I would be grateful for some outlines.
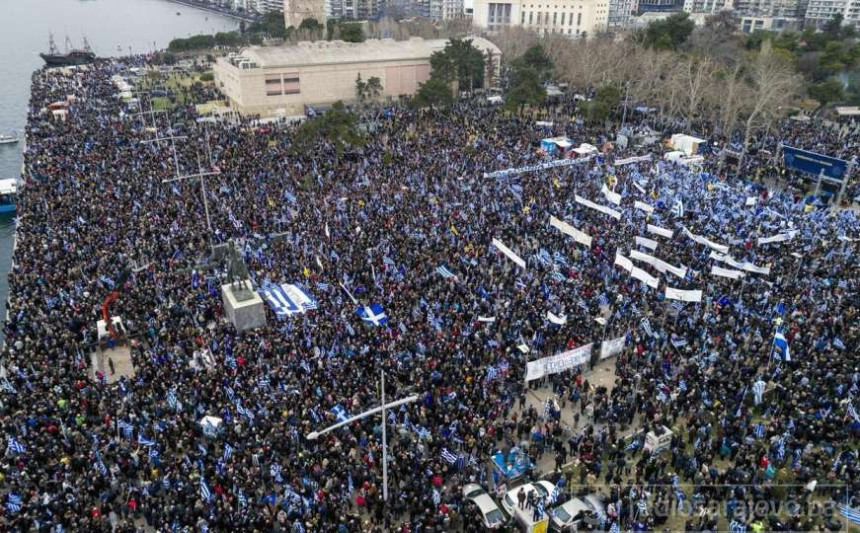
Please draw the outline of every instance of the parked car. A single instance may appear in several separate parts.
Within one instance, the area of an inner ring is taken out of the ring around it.
[[[518,505],[517,495],[520,489],[524,489],[526,496],[533,491],[537,492],[536,496],[539,498],[545,498],[552,492],[555,487],[553,484],[547,481],[542,480],[531,483],[527,483],[516,487],[508,491],[503,498],[502,505],[504,509],[509,515],[513,516]]]
[[[574,498],[557,507],[553,508],[550,512],[550,526],[553,531],[563,532],[589,530],[599,528],[600,522],[599,515],[605,513],[603,504],[597,495],[589,495],[582,498]]]
[[[482,524],[484,528],[491,530],[500,529],[508,520],[508,516],[499,507],[489,494],[479,484],[467,484],[463,489],[463,495],[469,504],[482,518]]]

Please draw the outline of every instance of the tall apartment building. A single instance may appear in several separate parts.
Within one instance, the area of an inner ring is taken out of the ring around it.
[[[733,6],[733,0],[684,0],[683,10],[688,13],[694,14],[695,13],[714,14],[724,9],[731,9]]]
[[[253,4],[256,11],[260,13],[266,13],[280,11],[284,10],[284,5],[282,0],[245,0],[249,5]]]
[[[544,34],[559,34],[571,37],[592,36],[606,29],[608,24],[609,0],[510,0],[506,1],[488,0],[475,0],[473,7],[473,25],[489,31],[498,31],[510,26],[520,26]]]
[[[788,30],[798,30],[802,27],[808,0],[734,0],[733,6],[736,13],[741,19],[741,28],[743,32],[750,33],[759,30],[779,31]]]
[[[283,0],[283,7],[285,23],[286,27],[298,27],[302,21],[308,18],[314,18],[323,25],[326,23],[325,0]]]
[[[805,16],[806,22],[808,26],[821,27],[828,21],[838,14],[843,14],[843,25],[852,25],[856,28],[860,28],[860,0],[808,0]]]
[[[448,20],[462,18],[464,17],[464,0],[442,0],[442,19]]]
[[[377,0],[326,0],[325,9],[327,17],[332,19],[347,20],[365,20],[374,19],[379,16],[382,6],[384,6],[384,2]]]
[[[637,4],[636,0],[609,0],[609,5],[607,22],[608,28],[623,28],[629,26]]]

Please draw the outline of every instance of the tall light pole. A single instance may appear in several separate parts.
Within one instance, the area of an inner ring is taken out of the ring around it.
[[[208,232],[208,239],[210,246],[210,253],[213,249],[212,236],[212,229],[210,215],[208,205],[208,201],[205,182],[206,182],[205,177],[221,174],[220,170],[204,172],[203,171],[198,158],[198,168],[199,172],[195,174],[180,176],[174,178],[162,180],[163,185],[164,184],[196,178],[200,179],[202,193],[206,220]]]
[[[384,371],[381,371],[380,402],[380,406],[374,408],[352,417],[319,431],[315,431],[306,435],[307,440],[315,440],[322,435],[329,432],[357,421],[381,412],[382,416],[383,462],[383,501],[387,502],[388,494],[387,441],[387,421],[384,410],[393,408],[419,400],[419,395],[414,395],[389,403],[385,404],[385,394],[384,390],[385,376]]]

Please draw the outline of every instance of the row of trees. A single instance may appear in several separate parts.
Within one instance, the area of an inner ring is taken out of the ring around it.
[[[553,76],[578,90],[599,96],[583,106],[587,119],[600,120],[617,105],[621,95],[626,94],[631,105],[642,104],[654,107],[661,120],[679,119],[701,133],[721,133],[728,136],[740,129],[746,145],[756,130],[770,128],[780,116],[785,114],[804,88],[803,78],[796,71],[790,58],[766,41],[757,50],[747,50],[734,31],[737,26],[723,14],[713,17],[702,28],[692,29],[684,13],[667,19],[626,40],[620,40],[611,35],[600,35],[588,40],[572,41],[563,37],[550,36],[545,38],[519,30],[503,32],[497,37],[497,43],[504,53],[524,58],[522,63],[533,64],[527,54],[537,45],[541,45],[554,65]],[[518,74],[525,71],[514,61],[512,65],[511,87],[508,97],[518,92]]]

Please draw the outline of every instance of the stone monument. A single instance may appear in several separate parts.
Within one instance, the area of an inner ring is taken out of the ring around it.
[[[253,285],[249,278],[246,266],[235,247],[231,245],[226,255],[227,267],[229,283],[221,286],[222,298],[225,314],[229,320],[239,332],[265,326],[266,319],[263,301],[257,292],[253,290]]]

